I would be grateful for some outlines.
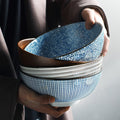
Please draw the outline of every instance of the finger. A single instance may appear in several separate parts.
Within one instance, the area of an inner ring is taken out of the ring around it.
[[[67,107],[61,107],[57,108],[57,111],[61,112],[62,113],[63,113],[69,110],[70,107],[69,106]]]
[[[91,29],[95,23],[94,15],[91,11],[90,13],[89,11],[87,19],[85,23],[86,29]]]
[[[40,95],[36,94],[33,98],[32,100],[31,98],[31,100],[36,102],[37,104],[37,102],[41,104],[49,104],[54,102],[55,100],[55,98],[51,96],[47,95]]]
[[[62,109],[51,107],[53,106],[47,105],[51,102],[54,102],[55,100],[55,98],[51,96],[47,95],[39,95],[30,89],[26,87],[27,86],[21,84],[20,88],[19,89],[19,99],[20,103],[21,103],[27,107],[34,110],[38,112],[45,113],[52,115],[54,117],[58,117],[64,113],[64,112],[68,110],[68,108],[60,108]]]
[[[23,102],[21,103],[24,103],[24,101],[28,101],[32,103],[39,104],[49,104],[54,102],[55,100],[55,98],[51,96],[47,95],[40,95],[28,88],[24,85],[22,84],[19,91],[19,98],[22,98],[19,100]]]
[[[39,102],[42,104],[49,104],[55,102],[55,98],[51,96],[47,95],[42,95],[40,96],[39,97]]]
[[[102,55],[105,56],[108,51],[110,40],[108,36],[107,35],[106,33],[104,36],[104,43],[102,51]]]
[[[95,23],[95,11],[92,9],[87,8],[82,12],[82,16],[85,21],[86,30],[87,29],[91,29],[92,27]]]
[[[56,118],[60,117],[62,115],[67,111],[68,111],[70,107],[66,107],[56,108],[49,105],[43,105],[43,107],[40,107],[40,111],[38,112],[46,113]],[[41,112],[41,110],[42,110],[42,111]]]
[[[65,112],[69,110],[70,107],[61,107],[56,109],[58,110],[55,112],[54,113],[54,117],[57,118],[64,114]]]

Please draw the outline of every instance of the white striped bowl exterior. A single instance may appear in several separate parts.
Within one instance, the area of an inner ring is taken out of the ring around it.
[[[103,56],[100,56],[99,58],[95,60],[88,63],[82,64],[71,66],[65,68],[63,67],[59,67],[62,68],[64,69],[60,69],[62,70],[59,69],[61,71],[57,71],[58,66],[57,68],[55,66],[55,69],[52,73],[52,70],[47,71],[41,70],[39,72],[39,68],[33,69],[35,70],[30,71],[32,70],[29,70],[29,67],[25,68],[22,65],[21,67],[21,71],[25,73],[34,77],[46,78],[50,79],[48,78],[53,79],[63,79],[67,78],[70,79],[87,76],[93,75],[100,72],[102,68]],[[36,70],[38,69],[38,71]]]

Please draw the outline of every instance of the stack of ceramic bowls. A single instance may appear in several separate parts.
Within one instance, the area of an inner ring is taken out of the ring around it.
[[[100,56],[102,49],[104,41],[104,35],[103,30],[101,25],[97,23],[90,30],[86,30],[84,22],[78,22],[80,23],[75,23],[64,26],[53,30],[42,35],[35,39],[26,39],[22,40],[18,43],[20,63],[20,75],[24,83],[29,87],[35,91],[41,94],[45,94],[50,95],[55,97],[55,102],[50,105],[61,107],[68,106],[70,106],[77,101],[89,95],[95,88],[100,78],[101,74],[102,64],[103,58],[104,57]]]

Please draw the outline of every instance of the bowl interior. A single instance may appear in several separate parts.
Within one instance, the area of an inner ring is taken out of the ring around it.
[[[26,46],[25,50],[33,54],[40,56],[42,56],[50,58],[55,58],[63,55],[68,54],[72,52],[80,49],[88,45],[96,39],[100,34],[102,30],[102,26],[100,24],[96,23],[92,28],[93,29],[87,30],[85,27],[85,22],[77,22],[79,23],[75,23],[64,26],[53,30],[40,36],[34,40],[28,45]]]

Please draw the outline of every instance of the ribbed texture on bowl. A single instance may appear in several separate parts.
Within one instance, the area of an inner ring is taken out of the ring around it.
[[[100,78],[101,74],[101,73],[95,75],[90,77],[79,79],[63,80],[52,80],[36,78],[25,74],[21,72],[21,77],[25,84],[31,88],[32,89],[41,94],[47,94],[55,97],[55,102],[66,102],[78,100],[89,95],[95,88]]]

